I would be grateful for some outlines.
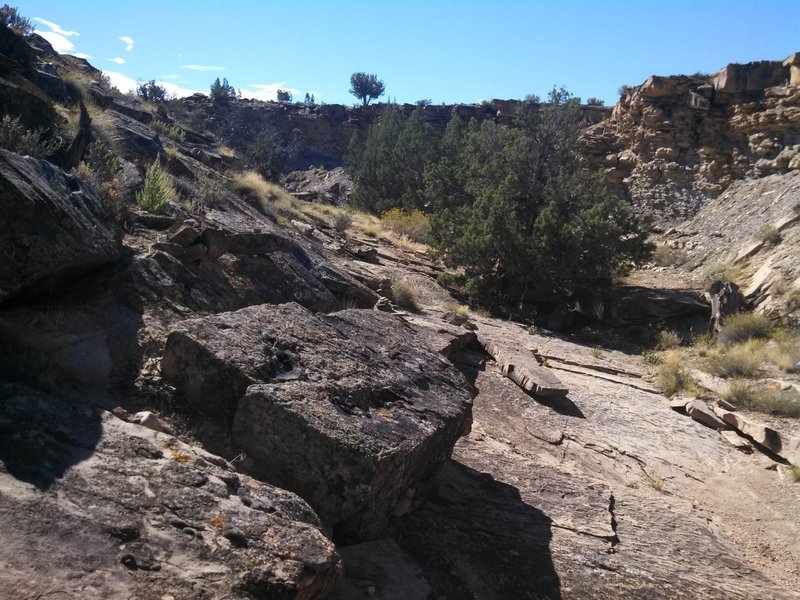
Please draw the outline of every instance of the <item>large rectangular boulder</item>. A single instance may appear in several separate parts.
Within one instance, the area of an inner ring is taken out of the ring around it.
[[[348,310],[329,315],[316,315],[296,304],[262,305],[184,322],[169,333],[161,371],[186,399],[208,413],[230,422],[233,442],[253,460],[253,470],[265,480],[295,492],[305,499],[332,528],[336,541],[350,542],[376,538],[393,516],[402,514],[418,503],[432,476],[451,453],[457,438],[468,430],[471,423],[471,392],[462,374],[430,345],[429,334],[397,317],[370,310]]]

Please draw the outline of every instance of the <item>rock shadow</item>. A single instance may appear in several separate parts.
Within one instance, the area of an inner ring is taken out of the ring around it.
[[[541,405],[546,406],[561,415],[584,419],[585,417],[580,408],[567,396],[560,397],[556,396],[550,397],[534,395],[526,392],[528,396],[532,398]]]
[[[64,399],[56,399],[19,384],[6,384],[0,384],[0,462],[14,478],[32,484],[40,490],[46,490],[72,466],[91,457],[102,433],[101,414],[99,410]]]
[[[561,597],[560,579],[555,570],[551,554],[552,521],[544,512],[522,501],[518,489],[450,459],[444,464],[435,481],[435,489],[421,507],[402,520],[397,538],[402,549],[421,567],[432,589],[431,597],[459,600],[471,598],[484,600],[529,599],[552,599]]]

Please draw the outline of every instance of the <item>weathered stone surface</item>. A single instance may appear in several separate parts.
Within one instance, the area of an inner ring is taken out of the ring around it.
[[[419,567],[409,559],[393,539],[383,539],[377,541],[351,545],[338,549],[344,564],[345,574],[340,587],[334,595],[335,600],[360,600],[371,597],[376,597],[382,600],[427,600],[430,596],[430,588]]]
[[[163,374],[186,399],[211,414],[233,420],[233,440],[255,461],[254,470],[269,481],[300,493],[320,514],[340,539],[361,540],[377,536],[392,516],[407,511],[418,502],[428,480],[451,451],[456,439],[469,428],[471,400],[462,375],[435,351],[427,349],[427,338],[400,319],[371,310],[351,310],[319,317],[292,303],[279,306],[257,306],[182,323],[169,334],[162,364]]]
[[[629,285],[621,285],[610,288],[597,288],[583,291],[577,294],[575,300],[575,310],[584,315],[615,325],[654,323],[662,322],[676,317],[689,318],[695,315],[706,316],[709,310],[708,304],[696,293],[689,290],[669,289],[655,289]]]
[[[548,397],[557,397],[566,396],[569,391],[551,371],[538,363],[533,354],[519,349],[500,340],[491,337],[484,333],[478,332],[478,340],[484,348],[497,362],[503,374],[516,383],[523,389],[537,396]]]
[[[173,232],[168,235],[166,241],[170,243],[177,244],[183,247],[187,247],[197,241],[200,236],[200,232],[197,230],[196,223],[188,222],[184,222]]]
[[[297,496],[235,472],[225,461],[167,435],[124,421],[79,401],[57,399],[20,387],[0,384],[0,518],[14,526],[4,528],[0,536],[0,583],[3,597],[45,597],[57,589],[65,597],[96,599],[115,598],[212,597],[312,599],[329,597],[342,569],[333,544],[324,536],[315,512]]]
[[[23,290],[32,294],[56,285],[67,279],[115,261],[121,254],[121,233],[113,218],[92,191],[81,186],[78,181],[51,164],[0,150],[0,206],[6,226],[0,229],[0,246],[3,256],[0,266],[0,303]]]

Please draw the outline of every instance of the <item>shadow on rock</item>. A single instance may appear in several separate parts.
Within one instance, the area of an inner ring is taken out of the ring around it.
[[[76,405],[64,400],[49,399],[28,388],[13,384],[0,384],[0,460],[11,475],[17,479],[31,484],[42,490],[46,490],[72,466],[90,457],[100,439],[102,430],[99,411],[84,405]]]
[[[550,548],[551,534],[551,519],[540,510],[523,502],[517,489],[452,460],[444,465],[437,477],[435,493],[417,510],[404,519],[398,541],[403,550],[420,565],[434,592],[433,597],[453,599],[478,598],[482,600],[561,598],[560,580],[554,568]]]
[[[539,403],[550,408],[561,415],[584,419],[585,416],[577,405],[567,396],[560,397],[556,396],[552,397],[547,397],[528,394],[529,396],[533,398]]]

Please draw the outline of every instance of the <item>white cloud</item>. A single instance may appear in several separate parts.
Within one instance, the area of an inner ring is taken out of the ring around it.
[[[91,55],[85,54],[86,53],[82,53],[78,52],[80,53],[73,53],[72,56],[74,56],[78,58],[87,59],[91,58]]]
[[[253,84],[241,89],[242,97],[255,99],[265,101],[276,100],[277,96],[277,92],[279,89],[291,92],[295,100],[302,100],[300,90],[292,88],[286,86],[283,81],[278,83],[264,84]]]
[[[202,72],[211,71],[220,71],[225,70],[225,67],[217,66],[200,65],[192,64],[187,65],[181,65],[181,69],[182,68],[195,71],[204,71]]]
[[[111,62],[118,64],[125,64],[125,60],[123,58],[119,57],[117,57],[113,58],[107,59]]]
[[[51,31],[39,32],[39,35],[49,42],[55,51],[59,53],[69,53],[75,50],[75,45],[66,37],[61,34]]]
[[[52,32],[61,36],[66,37],[76,36],[81,35],[77,32],[73,31],[68,31],[63,29],[57,24],[39,17],[34,17],[33,20],[46,26],[50,28]]]
[[[133,38],[129,36],[120,36],[118,39],[122,41],[126,44],[125,50],[129,52],[133,50],[134,44],[135,43]]]
[[[121,73],[112,71],[103,71],[104,74],[109,77],[110,82],[112,86],[117,87],[120,91],[124,93],[135,90],[137,85],[137,81]]]
[[[123,92],[135,91],[138,84],[136,80],[129,77],[121,73],[112,71],[104,71],[104,74],[109,77],[112,86],[116,87]],[[200,91],[181,87],[171,82],[165,81],[156,81],[157,84],[164,87],[168,94],[180,97],[190,96]]]

